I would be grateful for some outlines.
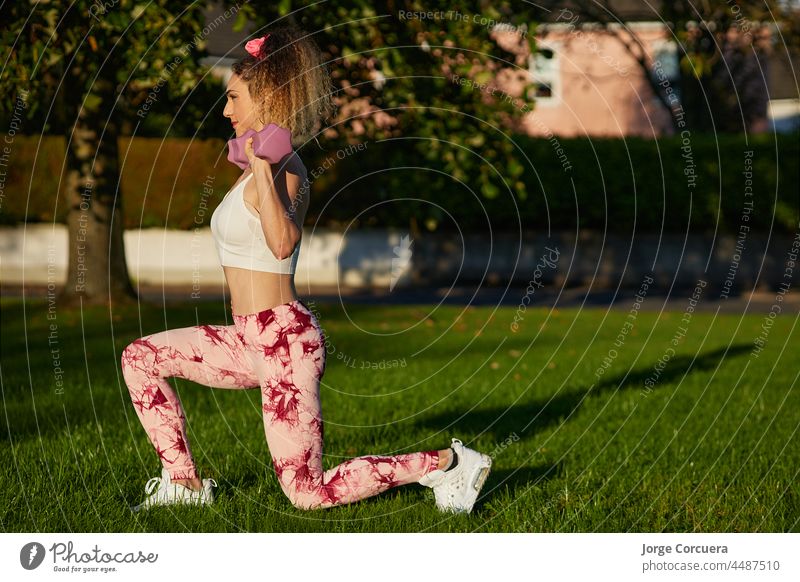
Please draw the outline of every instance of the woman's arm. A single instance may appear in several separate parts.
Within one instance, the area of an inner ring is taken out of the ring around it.
[[[291,256],[302,234],[301,226],[296,222],[295,213],[287,212],[287,208],[282,201],[274,180],[270,163],[252,155],[252,146],[250,140],[247,147],[251,161],[251,165],[258,195],[258,208],[261,226],[264,233],[266,242],[279,261]],[[298,176],[286,171],[286,187],[290,210],[304,201],[299,200],[295,202],[300,191],[301,182]]]

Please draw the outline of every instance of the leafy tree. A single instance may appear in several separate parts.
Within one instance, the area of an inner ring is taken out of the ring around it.
[[[506,0],[466,0],[459,2],[407,0],[330,0],[322,4],[291,2],[242,6],[242,13],[256,24],[254,37],[273,25],[291,22],[311,34],[330,61],[340,114],[324,134],[332,147],[342,147],[351,142],[393,140],[375,167],[364,167],[362,173],[379,172],[381,198],[391,199],[397,191],[418,191],[421,198],[436,199],[436,192],[453,187],[453,178],[485,197],[527,198],[521,156],[510,135],[523,114],[533,110],[534,103],[526,97],[529,80],[521,93],[510,95],[499,90],[495,77],[503,68],[526,76],[527,61],[501,47],[494,36],[498,30],[516,31],[518,40],[534,50],[532,5]],[[444,212],[429,204],[422,204],[418,215],[430,225],[444,218]],[[429,171],[386,172],[382,170],[408,165],[412,158]]]
[[[767,60],[779,38],[773,38],[775,25],[772,17],[790,18],[792,14],[784,11],[776,0],[765,0],[733,3],[717,0],[693,6],[686,0],[681,2],[665,3],[664,17],[670,24],[679,45],[681,72],[681,98],[689,126],[699,130],[721,132],[761,131],[767,117],[769,68]]]
[[[8,96],[24,96],[26,113],[32,117],[46,110],[45,123],[50,123],[50,108],[57,127],[64,128],[67,144],[66,169],[69,240],[69,263],[67,284],[58,299],[62,305],[132,300],[135,296],[125,262],[119,183],[119,154],[117,140],[123,127],[162,95],[184,95],[196,85],[206,69],[200,65],[206,37],[214,25],[205,25],[203,4],[164,0],[141,3],[132,0],[56,1],[46,2],[6,2],[0,5],[1,34],[4,67],[0,81],[0,90]],[[9,118],[17,99],[3,101],[4,112]]]

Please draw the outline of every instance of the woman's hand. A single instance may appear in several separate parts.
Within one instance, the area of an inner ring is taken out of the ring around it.
[[[253,143],[253,137],[249,137],[245,144],[245,152],[249,161],[251,169],[255,174],[266,175],[268,179],[267,181],[270,186],[273,182],[273,177],[270,163],[263,159],[259,158],[254,154]]]

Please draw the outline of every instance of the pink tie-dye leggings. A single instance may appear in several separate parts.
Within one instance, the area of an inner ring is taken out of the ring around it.
[[[364,456],[351,459],[323,472],[322,464],[323,430],[319,393],[320,380],[326,365],[325,336],[315,316],[303,302],[297,300],[253,314],[233,316],[234,326],[203,325],[165,331],[140,338],[126,347],[121,358],[122,371],[136,411],[165,468],[173,479],[191,479],[197,476],[185,428],[185,416],[178,396],[166,378],[177,377],[215,388],[242,389],[261,387],[263,419],[267,443],[280,485],[293,505],[305,509],[322,508],[349,503],[375,495],[396,486],[417,482],[423,475],[437,468],[439,458],[437,450],[388,456]]]

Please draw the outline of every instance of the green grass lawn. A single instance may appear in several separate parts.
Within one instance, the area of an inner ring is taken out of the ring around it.
[[[615,345],[628,311],[528,309],[516,333],[509,331],[516,309],[409,306],[312,305],[331,343],[322,389],[326,469],[352,456],[445,448],[453,435],[494,457],[493,471],[472,514],[455,516],[437,512],[430,489],[411,484],[351,505],[309,512],[293,508],[280,489],[271,467],[262,424],[259,391],[213,389],[174,378],[188,418],[190,442],[202,476],[218,481],[217,502],[209,507],[170,507],[132,515],[127,504],[142,501],[146,479],[160,474],[160,464],[138,420],[120,373],[120,352],[130,341],[149,333],[201,323],[227,323],[222,303],[121,309],[84,308],[83,313],[60,311],[49,321],[45,301],[2,301],[2,447],[0,451],[0,526],[5,531],[116,531],[406,532],[429,531],[556,532],[698,531],[773,532],[800,531],[798,489],[800,399],[797,313],[776,317],[761,355],[752,357],[753,341],[761,331],[764,315],[733,316],[695,313],[682,340],[659,374],[654,366],[667,351],[681,323],[681,313],[641,313],[623,344]],[[405,358],[405,367],[362,370],[362,363]],[[63,390],[57,389],[54,357],[63,369]],[[606,357],[607,367],[599,379],[594,375]],[[658,375],[651,391],[644,385]]]

